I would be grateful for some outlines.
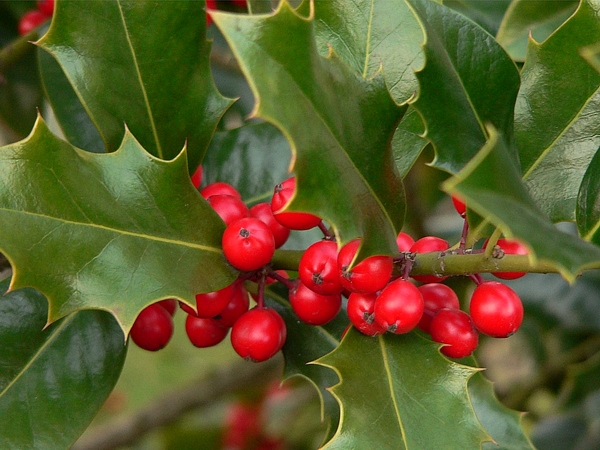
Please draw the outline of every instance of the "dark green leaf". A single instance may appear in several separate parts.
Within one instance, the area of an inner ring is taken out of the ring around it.
[[[112,316],[104,311],[84,311],[70,315],[46,328],[48,304],[46,298],[37,291],[25,288],[13,291],[0,298],[0,341],[2,349],[0,357],[0,413],[4,419],[0,421],[0,439],[3,449],[48,448],[69,448],[89,424],[117,382],[125,357],[126,347],[122,331]],[[0,284],[0,291],[5,293],[9,283],[7,279]]]
[[[391,95],[398,104],[405,102],[417,92],[418,85],[414,72],[422,67],[424,62],[421,46],[424,38],[420,25],[404,1],[371,1],[352,2],[345,0],[330,0],[315,2],[315,28],[317,44],[322,55],[327,55],[331,48],[358,74],[369,79],[381,70]]]
[[[578,229],[580,234],[585,239],[600,245],[600,199],[599,195],[600,191],[600,152],[597,151],[595,155],[592,159],[583,177],[577,200],[576,215]]]
[[[58,2],[50,30],[39,42],[40,46],[51,53],[58,61],[86,110],[97,127],[109,151],[115,151],[120,144],[125,132],[124,123],[150,153],[162,159],[173,159],[187,141],[190,167],[195,168],[202,159],[217,123],[229,102],[218,94],[211,77],[208,58],[211,47],[205,38],[205,19],[204,2],[107,0],[88,2]]]
[[[342,243],[363,236],[363,243],[359,257],[371,254],[391,254],[397,251],[395,237],[402,224],[404,213],[403,188],[395,166],[390,148],[391,137],[405,109],[397,106],[392,99],[381,76],[368,80],[352,73],[334,53],[327,59],[319,56],[316,47],[312,21],[300,16],[283,2],[277,12],[270,16],[242,16],[215,12],[214,19],[230,44],[257,98],[256,114],[279,127],[289,140],[292,150],[292,169],[297,176],[298,186],[296,194],[289,206],[289,210],[307,211],[319,215],[331,224]]]
[[[67,140],[76,147],[93,152],[101,153],[106,151],[101,136],[82,105],[57,61],[47,52],[40,51],[38,57],[41,77],[44,84],[45,91],[57,121]]]
[[[600,76],[580,55],[580,48],[600,41],[600,2],[596,0],[583,0],[576,14],[541,45],[530,40],[527,59],[522,71],[522,83],[515,109],[515,137],[519,150],[523,177],[532,196],[542,211],[548,215],[553,222],[575,220],[576,199],[584,173],[600,144],[600,123],[597,119],[597,113],[600,107]]]
[[[514,236],[527,245],[532,263],[537,261],[549,263],[568,280],[572,282],[583,269],[600,266],[600,248],[585,242],[574,236],[558,230],[544,214],[540,211],[521,180],[520,171],[513,161],[503,137],[491,128],[487,131],[491,136],[488,142],[471,162],[454,178],[444,184],[445,190],[449,192],[457,191],[467,202],[472,209],[498,227],[508,236]]]
[[[516,61],[524,61],[530,35],[536,42],[542,42],[566,20],[575,10],[579,4],[579,0],[513,0],[510,5],[496,34],[497,40]]]
[[[425,55],[425,68],[416,74],[420,84],[420,92],[413,106],[423,115],[427,131],[426,137],[435,145],[436,157],[432,164],[436,167],[454,174],[469,162],[487,141],[486,123],[491,123],[504,134],[510,142],[513,131],[513,109],[519,83],[519,76],[516,66],[492,36],[457,12],[429,0],[407,0],[413,9],[426,32]]]
[[[429,142],[422,137],[425,132],[423,122],[416,110],[412,108],[408,108],[394,135],[392,142],[392,148],[396,164],[402,179],[406,176],[408,172],[414,164],[424,148]]]
[[[438,353],[439,345],[426,340],[414,333],[399,336],[387,334],[375,338],[364,336],[352,328],[335,351],[320,359],[318,363],[334,369],[342,381],[332,389],[342,408],[341,424],[334,438],[323,448],[330,449],[417,449],[421,450],[449,448],[456,449],[472,449],[480,447],[481,442],[490,439],[474,414],[467,390],[467,382],[476,370],[447,360]]]
[[[226,263],[220,248],[224,224],[194,188],[188,177],[185,152],[171,162],[162,161],[145,152],[128,132],[119,151],[108,154],[95,154],[79,150],[53,136],[41,119],[27,140],[0,149],[0,247],[15,270],[11,288],[26,286],[38,288],[50,301],[49,320],[53,321],[79,309],[96,308],[113,312],[126,333],[143,307],[156,300],[174,296],[192,304],[196,293],[214,291],[230,283],[235,276]]]
[[[475,22],[492,35],[496,35],[507,9],[511,3],[511,0],[443,0],[443,4],[461,13]]]

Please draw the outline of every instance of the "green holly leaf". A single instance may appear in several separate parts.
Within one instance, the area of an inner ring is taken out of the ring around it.
[[[76,94],[57,61],[48,53],[44,51],[38,51],[38,57],[40,74],[48,100],[58,124],[68,142],[79,148],[98,153],[106,152],[106,148],[98,131]]]
[[[392,144],[392,148],[397,168],[402,179],[406,176],[429,141],[422,137],[425,132],[423,121],[415,109],[409,107],[398,127],[393,137]]]
[[[504,47],[514,60],[521,61],[525,60],[528,43],[530,35],[536,42],[542,42],[556,30],[575,10],[579,4],[579,0],[564,0],[560,1],[544,0],[513,0],[503,18],[496,35],[498,43]]]
[[[578,228],[579,232],[583,239],[589,240],[600,245],[600,205],[599,201],[600,177],[600,152],[596,152],[583,177],[577,201],[576,214]]]
[[[327,55],[330,48],[356,72],[369,79],[382,70],[387,85],[394,100],[400,105],[417,93],[418,85],[414,72],[422,67],[424,63],[421,45],[424,39],[423,31],[405,1],[389,2],[379,2],[374,0],[358,2],[352,2],[345,0],[331,0],[315,3],[315,30],[318,48],[322,54]]]
[[[387,334],[371,338],[351,328],[336,350],[316,362],[334,369],[338,374],[341,382],[331,390],[339,402],[342,410],[340,426],[335,436],[324,448],[328,449],[403,449],[480,448],[481,442],[489,440],[489,436],[481,426],[473,410],[467,389],[467,381],[478,370],[446,360],[438,352],[439,344],[428,341],[414,333],[399,336]]]
[[[196,293],[214,291],[230,283],[235,276],[226,263],[220,248],[224,224],[208,204],[203,201],[189,180],[185,151],[170,162],[160,160],[147,153],[128,132],[120,149],[111,154],[95,154],[79,150],[51,134],[44,122],[40,119],[28,139],[0,149],[0,248],[10,261],[14,271],[11,289],[26,286],[34,287],[47,295],[49,304],[49,323],[77,310],[92,308],[111,311],[126,333],[141,309],[156,300],[175,297],[192,304]]]
[[[478,372],[469,379],[468,388],[469,396],[478,419],[492,438],[494,442],[485,442],[482,447],[485,450],[491,450],[500,448],[504,450],[518,450],[533,449],[532,445],[522,428],[521,421],[523,414],[509,409],[499,402],[494,391],[493,384],[483,376],[482,372]],[[471,361],[475,366],[473,358],[470,358]]]
[[[530,260],[534,265],[538,261],[550,264],[570,282],[585,268],[600,267],[600,248],[581,240],[577,237],[558,230],[544,213],[540,211],[521,179],[521,172],[512,159],[504,139],[492,128],[488,128],[490,140],[467,166],[453,178],[444,183],[443,188],[448,192],[458,192],[475,212],[500,228],[507,237],[515,236],[528,247]]]
[[[553,222],[575,220],[576,201],[583,176],[593,156],[600,145],[600,126],[596,118],[596,113],[600,107],[600,76],[580,55],[580,48],[600,41],[600,22],[597,15],[600,0],[583,0],[576,13],[560,28],[542,44],[530,41],[528,49],[528,56],[522,71],[522,83],[515,109],[515,137],[519,150],[523,177],[530,192],[540,209],[550,217]]]
[[[212,16],[228,41],[257,99],[255,114],[276,125],[289,139],[292,150],[292,169],[297,178],[297,192],[287,209],[312,212],[331,224],[342,243],[358,237],[364,237],[359,258],[372,254],[392,254],[398,251],[394,240],[404,218],[403,188],[394,164],[390,143],[394,131],[405,109],[397,106],[389,94],[382,75],[367,80],[351,72],[333,52],[329,58],[320,57],[316,47],[312,20],[300,16],[286,2],[282,2],[277,11],[270,16],[244,16],[214,12]]]
[[[484,123],[490,122],[511,140],[513,124],[513,109],[519,83],[519,75],[516,66],[492,36],[457,12],[428,0],[407,0],[427,34],[424,49],[426,62],[424,68],[416,74],[421,87],[416,101],[412,104],[422,115],[426,124],[426,136],[433,144],[436,150],[433,166],[454,174],[467,164],[486,142],[488,137]]]
[[[277,310],[286,322],[287,332],[287,337],[283,352],[285,360],[284,379],[295,376],[299,376],[309,381],[317,390],[321,399],[322,411],[322,420],[328,421],[328,429],[327,438],[331,438],[338,427],[340,416],[340,408],[335,398],[328,389],[340,382],[336,372],[327,367],[312,362],[332,351],[339,345],[340,337],[340,327],[342,331],[348,323],[347,317],[342,313],[331,323],[326,326],[312,326],[300,321],[291,308],[288,299],[287,288],[279,286],[267,290],[267,305]]]
[[[472,20],[492,35],[496,35],[507,9],[511,3],[511,0],[496,0],[492,1],[482,0],[443,0],[441,3],[459,12]]]
[[[48,303],[43,294],[27,288],[12,291],[0,299],[0,368],[0,413],[4,419],[0,423],[0,439],[3,449],[48,448],[69,448],[90,423],[112,390],[118,379],[125,360],[126,350],[122,332],[112,315],[102,311],[83,311],[69,316],[46,327]],[[4,293],[10,284],[8,279],[0,283],[0,292]]]
[[[230,103],[216,91],[210,72],[209,61],[210,44],[205,40],[205,20],[204,1],[174,2],[126,0],[107,0],[95,2],[58,2],[50,29],[38,44],[57,59],[84,107],[97,127],[109,152],[119,147],[125,133],[124,122],[149,153],[162,159],[173,159],[187,141],[190,167],[195,168],[201,161],[218,121]]]

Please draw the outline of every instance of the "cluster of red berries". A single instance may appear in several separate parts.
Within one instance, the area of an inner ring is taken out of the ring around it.
[[[208,347],[221,342],[231,329],[231,344],[240,357],[260,362],[271,357],[283,347],[286,336],[286,326],[280,315],[274,310],[265,306],[263,297],[265,284],[278,281],[288,287],[290,306],[301,321],[311,325],[323,325],[334,319],[342,308],[342,295],[347,298],[347,313],[351,323],[363,334],[373,336],[386,332],[397,334],[408,333],[417,327],[430,335],[434,341],[445,344],[440,351],[449,357],[460,358],[470,355],[477,346],[480,332],[495,337],[507,337],[517,331],[523,319],[523,307],[517,294],[505,284],[495,281],[485,281],[478,275],[471,276],[477,284],[469,303],[469,313],[462,311],[457,296],[451,288],[441,283],[447,277],[432,275],[409,275],[416,254],[449,251],[448,241],[430,235],[416,241],[402,231],[397,237],[398,257],[376,255],[354,262],[361,240],[356,238],[339,249],[336,240],[318,216],[309,213],[283,211],[295,193],[295,178],[293,177],[276,186],[271,201],[248,208],[235,188],[227,183],[218,182],[207,185],[200,192],[227,225],[222,240],[223,252],[228,262],[242,273],[234,283],[219,291],[196,296],[196,310],[181,304],[187,313],[186,330],[191,342],[198,347]],[[318,227],[324,232],[324,238],[308,247],[300,259],[297,279],[291,280],[284,274],[271,269],[269,265],[276,249],[284,245],[292,230],[305,230]],[[500,252],[525,255],[527,249],[515,240],[501,239],[495,244]],[[249,297],[244,282],[249,280],[258,282],[257,306],[249,310]],[[466,207],[457,198],[452,198],[457,210],[464,218]],[[200,184],[202,175],[201,166],[191,179],[197,188]],[[496,273],[499,278],[517,278],[525,273]],[[133,330],[133,340],[140,345]],[[155,310],[160,304],[151,305]]]
[[[22,36],[27,34],[51,18],[54,10],[55,0],[37,0],[37,9],[30,10],[23,14],[20,19],[18,25],[18,33]]]

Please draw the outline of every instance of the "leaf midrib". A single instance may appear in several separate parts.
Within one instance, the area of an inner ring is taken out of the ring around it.
[[[120,234],[137,238],[173,245],[191,248],[216,253],[220,253],[220,249],[190,242],[175,239],[171,239],[147,234],[136,233],[129,231],[110,227],[92,223],[86,223],[74,221],[26,211],[21,211],[4,208],[0,208],[0,212],[15,213],[58,222],[62,225],[71,225],[81,227],[87,227],[100,230],[107,231],[111,233]]]

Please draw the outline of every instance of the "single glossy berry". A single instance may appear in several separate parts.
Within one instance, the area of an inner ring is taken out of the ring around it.
[[[177,309],[177,304],[178,304],[177,300],[173,299],[164,299],[166,300],[159,301],[158,304],[160,305],[168,311],[172,317],[175,313]]]
[[[227,225],[228,225],[242,218],[249,216],[249,210],[245,203],[240,199],[230,195],[213,195],[207,198],[207,201],[225,223]]]
[[[185,322],[186,333],[191,343],[195,346],[201,348],[213,347],[223,341],[229,332],[229,328],[220,325],[215,319],[199,317],[188,315]]]
[[[469,307],[472,320],[477,329],[481,332],[487,335],[499,338],[504,338],[509,336],[516,332],[522,323],[524,312],[522,303],[517,293],[508,286],[500,282],[494,281],[485,281],[477,286],[473,292]]]
[[[441,252],[448,250],[449,246],[448,242],[441,238],[434,236],[427,236],[417,240],[410,249],[410,252],[419,253]],[[446,276],[424,275],[410,275],[416,280],[425,283],[441,282],[447,278]]]
[[[216,182],[209,184],[200,191],[200,194],[206,199],[214,195],[229,195],[237,198],[241,200],[242,197],[235,187],[225,182]]]
[[[304,252],[300,260],[298,269],[299,277],[303,284],[315,292],[324,295],[332,295],[341,293],[343,288],[340,279],[338,264],[338,248],[336,242],[327,240],[321,240],[309,246]]]
[[[381,327],[395,334],[401,334],[409,332],[417,326],[423,314],[424,308],[424,303],[422,295],[415,285],[408,280],[398,279],[389,283],[379,294],[375,302],[374,308],[375,320]]]
[[[299,319],[308,324],[317,326],[326,324],[335,318],[341,309],[342,303],[341,294],[323,295],[317,293],[307,287],[301,282],[296,282],[295,287],[289,291],[289,298],[292,308]]]
[[[255,307],[244,314],[237,320],[231,330],[231,342],[234,349],[242,358],[258,362],[264,361],[269,359],[277,353],[283,346],[285,342],[287,333],[285,324],[282,318],[275,310],[265,307]]]
[[[131,329],[130,335],[134,343],[141,348],[150,351],[156,351],[165,347],[171,339],[174,329],[173,319],[170,313],[157,302],[148,306],[142,310],[136,319]]]
[[[439,309],[446,308],[460,309],[459,299],[454,291],[449,286],[439,283],[430,283],[419,286],[418,288],[423,297],[424,303],[424,313],[418,325],[420,329],[426,332],[429,332],[430,322]]]
[[[296,187],[296,177],[292,177],[277,185],[274,190],[274,194],[271,201],[271,206],[274,216],[278,222],[290,229],[295,230],[305,230],[313,228],[317,226],[321,223],[321,218],[313,214],[302,212],[291,212],[283,211],[292,199],[294,195]]]
[[[227,306],[216,316],[213,318],[221,325],[227,327],[232,327],[239,317],[249,310],[249,298],[247,290],[242,283],[235,282],[233,286],[233,294]]]
[[[29,33],[47,20],[48,20],[48,17],[38,10],[30,10],[22,15],[19,21],[18,26],[18,31],[19,35],[23,36]]]
[[[291,230],[288,228],[280,224],[274,217],[270,204],[266,202],[259,203],[251,207],[249,211],[250,216],[258,219],[265,223],[270,228],[275,240],[275,247],[278,248],[282,246],[286,242],[290,235]]]
[[[356,239],[343,246],[338,255],[338,268],[342,287],[352,292],[365,293],[371,293],[376,292],[384,288],[390,280],[393,269],[393,258],[389,256],[377,255],[368,257],[363,260],[350,269],[349,268],[355,257],[360,245],[360,240]]]
[[[201,165],[200,164],[191,177],[192,184],[198,189],[200,186],[202,181],[203,175],[203,166]]]
[[[454,194],[451,196],[452,202],[453,204],[455,209],[460,216],[464,218],[466,215],[466,203],[462,200],[460,196]]]
[[[463,311],[451,308],[443,308],[437,312],[430,324],[430,333],[433,340],[439,343],[448,344],[441,348],[441,352],[445,355],[452,358],[463,358],[471,355],[478,345],[479,336],[469,315]]]
[[[502,249],[505,254],[524,255],[528,255],[528,250],[521,242],[516,239],[504,238],[498,239],[498,240],[496,245]],[[509,280],[514,279],[520,278],[526,274],[526,272],[492,272],[492,274],[501,279]],[[483,249],[487,247],[488,242],[487,239],[483,246]]]
[[[406,252],[410,251],[410,249],[415,242],[413,238],[408,234],[404,232],[401,231],[398,235],[396,239],[396,241],[398,248],[400,252]]]
[[[386,329],[378,324],[375,320],[374,310],[377,294],[373,293],[368,294],[352,293],[348,296],[347,308],[347,312],[350,322],[362,333],[369,336],[375,336],[386,332]]]
[[[224,254],[229,263],[236,268],[242,271],[250,271],[258,269],[267,264],[271,259],[275,250],[275,243],[273,235],[268,226],[258,219],[249,217],[241,219],[227,226],[222,238],[222,246]]]
[[[53,14],[55,6],[55,0],[37,0],[37,6],[38,10],[46,16],[50,18]]]

